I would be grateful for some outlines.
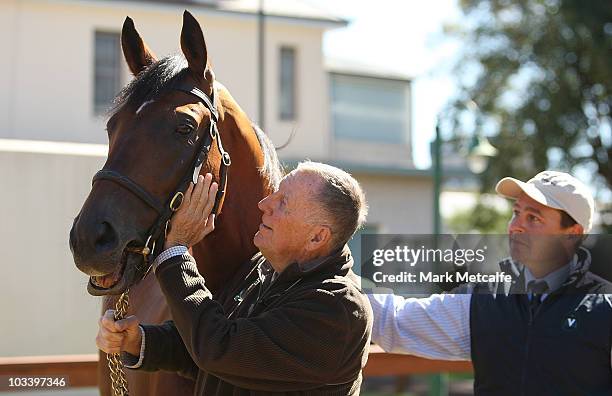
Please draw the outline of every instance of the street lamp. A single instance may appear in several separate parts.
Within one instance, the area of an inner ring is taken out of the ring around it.
[[[491,158],[497,155],[498,151],[495,147],[491,145],[487,138],[481,134],[480,123],[481,125],[480,111],[479,106],[472,100],[465,102],[465,107],[471,111],[477,112],[476,117],[476,130],[465,153],[468,169],[474,174],[480,174],[485,171]],[[443,179],[443,162],[441,150],[443,142],[441,137],[440,128],[440,119],[439,116],[436,125],[436,133],[433,148],[432,158],[433,162],[434,196],[433,206],[434,230],[434,235],[439,235],[441,231],[440,200],[441,190]]]
[[[496,156],[498,151],[495,147],[491,145],[487,138],[479,134],[473,136],[472,140],[468,149],[467,160],[468,167],[473,174],[482,174],[486,169],[490,159],[491,158]]]
[[[479,174],[485,171],[487,167],[489,159],[493,157],[497,154],[498,150],[490,144],[486,137],[482,136],[480,130],[481,119],[479,106],[472,100],[470,100],[464,104],[469,110],[476,113],[476,130],[466,154],[468,168],[475,174]],[[436,124],[436,130],[432,153],[434,188],[433,206],[434,234],[434,247],[438,246],[438,238],[441,233],[440,198],[443,176],[443,162],[441,152],[442,141],[440,131],[440,119],[439,115]],[[448,394],[448,375],[439,374],[433,375],[430,379],[430,395],[434,395],[439,396]]]
[[[497,155],[497,149],[490,144],[488,140],[481,133],[481,112],[479,107],[474,100],[469,100],[464,104],[467,109],[476,114],[475,132],[468,147],[466,158],[468,167],[472,173],[479,174],[483,173],[488,165],[489,159]]]

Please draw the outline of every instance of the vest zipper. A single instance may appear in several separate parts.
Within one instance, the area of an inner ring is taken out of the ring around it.
[[[524,396],[526,395],[526,388],[527,374],[528,372],[527,367],[527,363],[529,359],[532,327],[535,314],[530,311],[529,306],[527,307],[529,314],[529,319],[528,323],[526,340],[525,345],[525,355],[523,367],[522,382],[522,389],[521,394]],[[540,308],[538,306],[538,311]]]
[[[532,312],[528,305],[529,318],[527,330],[526,348],[525,353],[525,358],[523,366],[522,385],[522,390],[521,394],[524,396],[526,395],[526,383],[528,371],[526,368],[529,357],[532,330],[535,318],[537,314],[547,302],[551,297],[555,298],[556,294],[560,293],[561,287],[546,296],[541,302],[535,311],[536,312]]]

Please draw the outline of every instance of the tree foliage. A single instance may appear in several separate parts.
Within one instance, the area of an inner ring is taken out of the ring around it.
[[[502,235],[507,233],[507,226],[512,214],[510,208],[503,210],[499,208],[495,205],[480,199],[473,208],[462,211],[456,212],[452,217],[448,219],[447,224],[451,232],[456,233],[472,233],[476,232],[484,234],[498,234]]]
[[[591,181],[606,189],[612,188],[612,139],[610,110],[612,106],[612,2],[607,0],[460,0],[460,6],[465,16],[461,28],[452,29],[451,33],[467,44],[455,71],[460,85],[459,94],[446,113],[446,126],[456,135],[465,130],[466,101],[473,100],[479,105],[482,129],[499,152],[483,176],[483,188],[488,191],[500,177],[509,176],[528,179],[541,170],[552,168],[574,172],[578,170],[593,177]]]

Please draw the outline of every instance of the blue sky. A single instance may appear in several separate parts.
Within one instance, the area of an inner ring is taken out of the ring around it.
[[[344,60],[353,60],[404,74],[414,79],[413,92],[413,158],[417,167],[421,168],[430,167],[429,143],[433,138],[437,114],[453,96],[455,85],[450,72],[460,48],[460,43],[445,36],[443,32],[444,23],[457,22],[461,15],[455,0],[418,1],[414,0],[379,0],[375,2],[362,0],[305,0],[309,3],[350,20],[348,27],[328,31],[324,38],[324,52],[327,57]]]

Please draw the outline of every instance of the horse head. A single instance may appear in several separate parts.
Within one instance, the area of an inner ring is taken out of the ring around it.
[[[229,147],[237,147],[237,130],[244,135],[245,123],[251,128],[246,116],[238,114],[239,106],[224,112],[222,103],[232,99],[224,89],[225,99],[221,98],[208,59],[205,41],[200,25],[190,13],[185,10],[180,41],[183,56],[171,56],[158,60],[136,30],[133,21],[128,17],[124,22],[121,38],[122,49],[129,68],[135,77],[118,95],[114,102],[107,125],[109,145],[108,158],[103,168],[94,178],[92,189],[77,217],[70,232],[70,246],[77,268],[89,276],[88,292],[94,295],[119,294],[146,275],[148,261],[161,250],[165,227],[173,209],[180,205],[181,193],[202,168],[213,173],[220,184],[224,184],[223,166],[229,165],[229,158],[224,152],[218,136],[224,135],[224,143]],[[250,165],[254,169],[262,164],[261,149]],[[254,202],[266,193],[264,188],[256,189]],[[224,197],[220,194],[216,205],[223,206]],[[251,230],[257,226],[250,221],[244,224]],[[238,244],[245,244],[244,237]]]

